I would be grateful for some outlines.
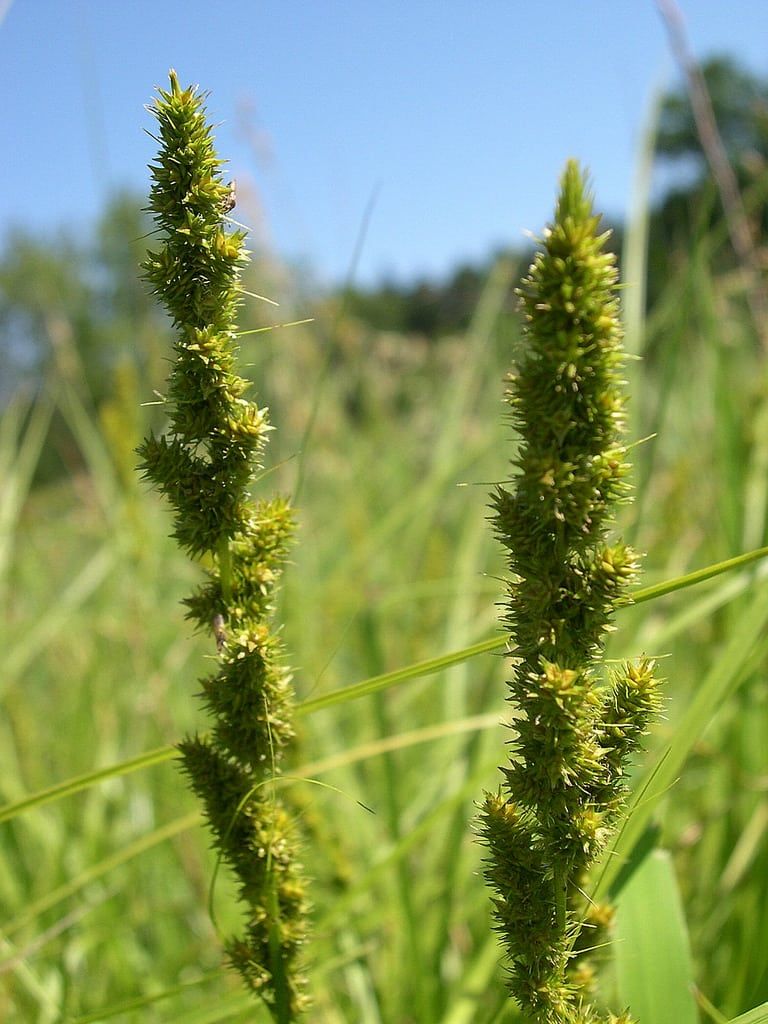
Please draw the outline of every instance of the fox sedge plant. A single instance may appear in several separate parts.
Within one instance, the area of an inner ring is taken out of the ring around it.
[[[637,749],[660,700],[653,662],[647,658],[603,671],[604,642],[616,609],[629,600],[628,591],[638,573],[638,558],[626,544],[608,538],[617,507],[628,499],[626,447],[622,440],[625,403],[620,377],[622,358],[615,258],[604,247],[609,233],[601,233],[583,172],[573,160],[566,165],[554,218],[519,293],[525,322],[521,358],[510,378],[508,398],[520,444],[514,460],[513,488],[498,486],[493,496],[495,530],[508,552],[510,579],[504,616],[513,666],[508,698],[516,713],[510,760],[501,769],[503,780],[498,791],[486,796],[481,815],[481,838],[488,849],[484,875],[492,891],[495,924],[506,951],[509,990],[529,1018],[539,1024],[630,1024],[629,1013],[606,1016],[591,1003],[592,973],[584,952],[604,944],[611,911],[588,900],[586,875],[606,845],[622,808],[628,759]]]
[[[270,625],[271,598],[294,526],[289,503],[281,497],[254,500],[250,494],[270,427],[267,411],[244,397],[249,384],[236,373],[236,314],[240,298],[240,270],[247,261],[244,230],[227,224],[234,197],[232,187],[224,182],[202,96],[195,88],[182,88],[171,70],[169,90],[160,89],[151,109],[158,123],[160,151],[150,168],[153,180],[149,205],[163,240],[162,248],[149,254],[143,266],[145,277],[168,311],[176,331],[175,356],[166,399],[169,423],[165,436],[148,435],[139,449],[144,475],[170,500],[174,513],[174,538],[190,556],[206,565],[207,578],[186,601],[189,618],[215,640],[219,671],[201,680],[203,702],[213,721],[209,735],[190,735],[178,745],[182,767],[201,802],[219,854],[235,874],[245,915],[243,934],[226,942],[227,956],[250,990],[265,1000],[278,1024],[293,1022],[307,1003],[297,962],[305,934],[306,896],[296,853],[295,827],[274,790],[283,755],[293,736],[291,684],[278,637]]]

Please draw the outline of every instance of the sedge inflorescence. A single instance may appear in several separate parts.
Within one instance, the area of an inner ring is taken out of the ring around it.
[[[622,807],[628,758],[638,747],[659,701],[653,662],[645,658],[602,674],[600,667],[606,634],[639,569],[631,548],[607,537],[618,506],[628,499],[626,448],[622,442],[625,402],[619,377],[623,358],[616,286],[618,276],[582,173],[572,160],[564,171],[555,216],[519,293],[525,321],[521,359],[510,377],[508,399],[519,440],[511,490],[499,485],[493,496],[495,529],[507,552],[511,574],[505,611],[513,667],[509,699],[517,714],[509,762],[502,767],[503,780],[498,792],[486,796],[481,817],[481,837],[489,850],[484,873],[492,892],[495,922],[508,958],[510,991],[531,1019],[542,1024],[587,1024],[631,1019],[603,1015],[590,1004],[591,971],[579,950],[600,945],[611,912],[584,899],[586,873],[605,847]]]
[[[209,735],[190,735],[179,744],[182,767],[202,803],[218,852],[235,874],[245,914],[244,934],[227,942],[228,957],[251,990],[265,1000],[278,1024],[293,1022],[305,1003],[297,960],[305,933],[306,897],[296,853],[295,828],[274,790],[282,757],[293,736],[291,682],[270,618],[272,597],[294,526],[289,503],[281,497],[254,500],[250,494],[270,427],[267,411],[245,397],[249,383],[235,373],[236,347],[235,318],[241,295],[240,272],[247,260],[244,230],[229,227],[227,215],[233,204],[233,188],[225,183],[201,95],[195,88],[182,88],[171,70],[169,90],[159,90],[151,110],[158,123],[160,152],[150,168],[153,180],[149,205],[164,243],[148,255],[143,266],[145,277],[168,311],[176,331],[175,358],[166,395],[169,424],[164,436],[149,435],[139,449],[144,473],[169,500],[174,512],[174,536],[182,548],[208,566],[206,579],[186,602],[189,619],[215,637],[219,670],[201,681],[203,702],[213,721]]]

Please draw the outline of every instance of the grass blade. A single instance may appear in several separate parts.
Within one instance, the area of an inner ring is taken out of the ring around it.
[[[89,788],[101,782],[152,766],[171,759],[176,755],[176,748],[171,746],[154,749],[129,760],[80,775],[56,784],[51,787],[0,808],[0,823],[11,819],[20,814]]]
[[[642,863],[623,890],[617,908],[614,952],[620,1004],[629,1006],[637,1019],[655,1024],[698,1024],[698,1014],[692,993],[692,965],[685,919],[670,856],[666,851],[654,850]]]
[[[731,1020],[728,1024],[768,1024],[768,1001],[759,1006]]]

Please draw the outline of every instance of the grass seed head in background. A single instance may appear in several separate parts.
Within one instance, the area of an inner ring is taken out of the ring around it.
[[[627,758],[636,750],[659,700],[652,662],[628,663],[604,680],[598,671],[605,635],[637,572],[637,557],[624,543],[608,543],[608,532],[618,505],[628,497],[626,450],[622,442],[624,403],[619,376],[622,360],[614,257],[606,253],[583,174],[575,162],[567,163],[555,216],[520,292],[525,321],[522,357],[510,382],[509,403],[520,440],[512,491],[499,486],[493,497],[496,532],[508,550],[511,578],[506,616],[514,665],[509,698],[519,714],[510,762],[502,768],[503,784],[497,794],[487,796],[482,814],[482,839],[489,849],[485,873],[492,892],[496,924],[509,958],[509,989],[525,1011],[542,1024],[574,1024],[609,1020],[588,1004],[590,972],[577,951],[598,946],[607,915],[601,907],[587,906],[582,895],[586,872],[604,848],[622,805]]]
[[[169,498],[174,511],[174,536],[189,554],[210,564],[206,582],[187,600],[189,619],[214,635],[219,655],[219,672],[202,680],[203,700],[213,720],[209,737],[189,736],[179,746],[184,770],[204,807],[217,849],[236,875],[246,914],[244,935],[228,942],[228,955],[250,989],[266,1001],[279,1024],[292,1022],[303,1007],[302,982],[296,963],[305,932],[305,894],[295,854],[294,828],[273,790],[282,754],[291,737],[292,690],[278,642],[269,625],[271,595],[292,531],[291,510],[284,499],[254,501],[249,494],[269,428],[266,411],[243,397],[248,383],[235,374],[235,316],[239,299],[240,269],[247,260],[243,230],[227,230],[225,217],[232,204],[232,188],[224,183],[202,97],[194,88],[182,89],[171,70],[169,91],[161,90],[151,109],[158,122],[160,151],[152,172],[150,207],[164,240],[161,250],[149,254],[144,265],[145,276],[170,313],[177,333],[174,363],[168,386],[169,427],[165,437],[147,436],[139,450],[144,474]]]

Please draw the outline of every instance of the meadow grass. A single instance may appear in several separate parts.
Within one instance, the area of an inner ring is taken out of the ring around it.
[[[490,651],[433,672],[411,671],[355,700],[320,697],[499,635],[502,559],[488,522],[488,486],[505,475],[511,438],[502,414],[502,381],[516,350],[518,323],[502,310],[514,275],[502,264],[491,277],[469,334],[429,346],[419,339],[378,334],[329,310],[313,323],[243,340],[244,354],[276,426],[265,492],[292,491],[300,475],[300,530],[278,601],[299,698],[299,744],[282,793],[301,818],[315,910],[307,967],[315,1004],[310,1019],[336,1024],[486,1024],[519,1020],[505,993],[472,824],[479,793],[493,786],[503,742],[504,662]],[[4,911],[0,1018],[9,1022],[268,1022],[221,962],[221,936],[237,928],[238,912],[228,877],[218,874],[194,801],[165,753],[140,770],[122,773],[119,767],[203,724],[192,698],[213,654],[209,639],[193,636],[180,604],[198,576],[168,538],[168,511],[129,471],[144,425],[135,410],[149,397],[126,383],[111,412],[118,431],[96,417],[73,381],[60,376],[31,409],[20,399],[6,410],[0,434],[0,585],[5,609],[2,801],[34,803],[0,825],[0,889]],[[630,1001],[641,1024],[682,1024],[699,1019],[687,986],[693,981],[726,1021],[768,999],[762,908],[768,905],[766,778],[768,607],[764,567],[756,563],[621,612],[611,659],[643,651],[660,658],[669,698],[637,773],[634,812],[619,840],[619,854],[659,846],[631,875],[621,857],[608,858],[599,885],[619,895],[618,942],[604,989],[616,1006]],[[686,257],[647,324],[637,312],[631,398],[637,435],[657,435],[632,451],[637,498],[620,525],[645,558],[643,584],[659,583],[766,543],[768,440],[764,362],[735,283],[711,276],[705,237]],[[70,477],[42,490],[30,486],[53,406],[66,416],[85,461]],[[44,803],[48,787],[100,767],[104,778]],[[334,788],[322,789],[300,781],[305,774]],[[279,319],[294,319],[289,296]]]

